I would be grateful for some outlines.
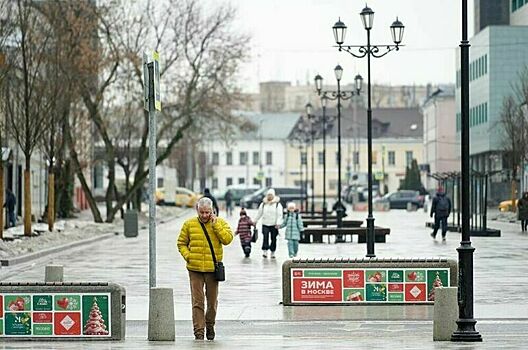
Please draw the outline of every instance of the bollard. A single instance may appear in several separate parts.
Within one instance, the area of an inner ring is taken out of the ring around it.
[[[47,265],[45,268],[45,282],[63,282],[63,266],[61,265]]]
[[[458,317],[457,287],[443,287],[439,288],[435,288],[434,315],[433,318],[433,341],[450,341],[452,333],[457,329],[456,321]]]
[[[172,288],[163,288],[156,287],[150,288],[149,303],[148,337],[148,341],[175,341],[175,320],[174,313],[173,292]]]

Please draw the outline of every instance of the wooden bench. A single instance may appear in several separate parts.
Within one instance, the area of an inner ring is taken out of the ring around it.
[[[330,243],[330,236],[342,235],[346,242],[346,236],[350,236],[350,241],[353,242],[353,235],[358,235],[358,243],[366,243],[367,227],[344,227],[340,228],[334,227],[308,227],[304,229],[302,243],[323,243],[322,236],[326,235],[328,238],[328,243]],[[386,235],[390,234],[390,228],[375,227],[375,242],[380,243],[386,243]]]
[[[323,224],[323,220],[321,219],[304,219],[303,217],[303,223],[304,227],[313,226],[322,226]],[[342,227],[359,227],[363,224],[363,220],[343,220],[342,223]],[[327,226],[336,226],[338,222],[334,219],[330,219],[328,220],[327,221]]]

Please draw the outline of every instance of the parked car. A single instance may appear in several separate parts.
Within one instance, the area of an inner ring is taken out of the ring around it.
[[[384,196],[380,198],[375,199],[374,202],[379,203],[388,202],[391,209],[407,209],[407,203],[411,203],[418,208],[422,208],[424,204],[424,196],[420,195],[419,191],[405,190],[401,190],[389,193]]]
[[[180,187],[175,187],[174,204],[177,206],[195,207],[194,206],[198,200],[198,199],[202,197],[202,194],[198,194],[186,188]]]
[[[359,202],[366,202],[368,198],[368,185],[347,185],[342,191],[342,199],[346,202],[353,203],[353,199],[356,194]],[[379,197],[379,185],[372,184],[372,188],[373,198]]]
[[[231,185],[226,188],[226,190],[216,195],[216,199],[221,200],[225,200],[225,194],[228,190],[231,191],[232,196],[232,200],[233,200],[235,205],[239,205],[240,204],[240,200],[245,196],[255,192],[256,191],[260,189],[260,187],[255,185],[247,185],[241,184],[239,185]]]
[[[304,192],[301,197],[301,187],[272,187],[275,191],[276,195],[280,197],[280,203],[285,209],[287,202],[294,201],[298,203],[302,200],[306,199],[306,195]],[[247,195],[242,198],[240,202],[240,206],[246,208],[257,208],[262,201],[266,193],[270,187],[265,187],[258,190],[251,194]]]
[[[163,188],[157,188],[155,192],[155,201],[157,205],[164,205],[165,203],[165,189]],[[148,190],[147,190],[143,192],[148,194]],[[147,199],[148,201],[148,196]]]
[[[504,212],[511,211],[512,207],[512,200],[510,199],[511,200],[507,200],[500,202],[498,207],[499,211]],[[518,203],[518,199],[515,199],[515,205],[516,207]]]

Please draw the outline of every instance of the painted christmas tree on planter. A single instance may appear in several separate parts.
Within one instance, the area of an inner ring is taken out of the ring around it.
[[[105,321],[103,318],[98,305],[97,304],[97,299],[94,297],[92,306],[89,314],[89,318],[84,328],[84,335],[108,335],[109,333],[106,328]]]
[[[443,287],[443,285],[438,272],[436,273],[436,277],[434,281],[431,289],[429,292],[428,297],[428,301],[434,301],[435,299],[435,288],[439,288]]]

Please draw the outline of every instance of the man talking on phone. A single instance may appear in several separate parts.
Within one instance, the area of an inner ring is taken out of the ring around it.
[[[177,243],[178,250],[186,262],[186,266],[189,274],[192,303],[192,315],[195,340],[204,340],[204,332],[208,340],[215,340],[215,322],[217,309],[218,283],[215,277],[215,269],[211,249],[205,234],[204,229],[206,230],[214,250],[216,261],[220,262],[223,258],[223,245],[229,245],[233,239],[233,234],[229,225],[224,219],[216,217],[213,210],[213,202],[208,197],[203,197],[196,203],[197,216],[184,221]],[[207,299],[207,310],[205,311],[204,300]]]

